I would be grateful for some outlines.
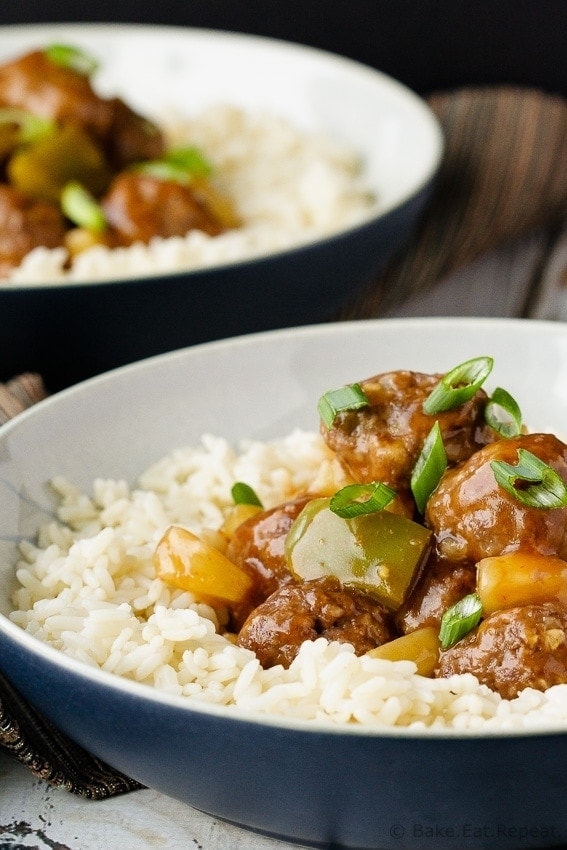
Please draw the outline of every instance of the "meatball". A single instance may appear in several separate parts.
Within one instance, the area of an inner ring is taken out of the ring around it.
[[[81,126],[95,138],[103,138],[109,131],[113,118],[113,109],[111,104],[98,96],[92,88],[88,77],[81,73],[55,63],[41,50],[36,50],[0,66],[0,102],[5,106],[18,107],[39,116],[63,122],[71,121]]]
[[[214,237],[224,230],[223,226],[196,197],[189,186],[174,181],[162,180],[146,174],[125,172],[118,175],[101,201],[101,205],[111,228],[124,246],[139,242],[147,243],[154,237],[163,237],[182,236],[196,228]]]
[[[331,428],[321,425],[322,434],[327,444],[338,456],[356,481],[363,483],[378,480],[397,489],[408,490],[412,470],[435,420],[440,424],[449,463],[454,464],[467,458],[479,448],[494,439],[494,433],[484,423],[483,415],[487,395],[480,389],[472,399],[455,409],[431,416],[423,412],[422,405],[442,376],[401,370],[378,375],[364,381],[360,384],[370,403],[367,407],[354,411],[346,411],[338,414]]]
[[[267,668],[279,664],[288,667],[296,656],[303,641],[324,637],[329,640],[352,644],[357,654],[363,654],[373,648],[390,640],[395,636],[388,611],[369,596],[342,586],[338,579],[330,577],[296,584],[284,585],[253,611],[244,624],[237,638],[238,645],[254,651],[263,667]]]
[[[112,120],[111,125],[104,141],[104,146],[107,157],[112,168],[118,172],[130,164],[138,161],[158,159],[163,155],[166,147],[164,136],[155,124],[131,109],[125,102],[118,98],[114,98],[109,102],[112,109]]]
[[[283,504],[256,514],[238,526],[231,538],[226,551],[226,556],[249,575],[254,581],[253,591],[247,598],[244,605],[232,610],[231,621],[234,628],[238,630],[252,610],[281,586],[295,580],[288,567],[284,552],[285,540],[292,524],[310,498],[306,496],[297,498]]]
[[[33,114],[65,123],[70,122],[83,128],[91,138],[100,144],[114,169],[118,170],[137,160],[159,158],[165,149],[165,141],[162,133],[154,124],[136,113],[119,98],[103,99],[92,88],[88,75],[53,62],[44,51],[36,50],[0,66],[0,104],[21,108]]]
[[[6,184],[0,184],[0,277],[6,276],[20,264],[26,254],[36,247],[54,248],[63,244],[65,236],[65,226],[63,217],[57,206],[45,201],[31,199]]]
[[[470,673],[476,676],[480,682],[498,693],[505,699],[514,699],[522,689],[529,687],[542,691],[554,685],[567,682],[567,611],[557,603],[547,603],[540,605],[530,605],[502,610],[489,616],[472,632],[446,651],[442,651],[436,677],[448,677],[454,674]]]
[[[284,552],[285,540],[292,524],[303,508],[310,500],[310,496],[303,496],[259,513],[244,521],[235,531],[228,545],[226,554],[229,559],[247,572],[254,580],[262,599],[266,598],[281,585],[293,581],[293,576],[288,567]]]
[[[567,481],[567,446],[552,434],[533,434],[507,440],[501,440],[483,448],[455,469],[447,470],[426,506],[425,521],[435,534],[439,551],[450,560],[478,562],[482,558],[519,550],[567,558],[567,508],[539,509],[524,505],[497,483],[490,463],[497,459],[516,465],[518,449],[525,449],[555,469],[562,478]]]
[[[444,612],[468,594],[474,592],[476,583],[476,569],[474,564],[468,563],[457,564],[434,557],[426,567],[417,584],[396,614],[396,623],[401,632],[405,634],[423,627],[439,627]]]

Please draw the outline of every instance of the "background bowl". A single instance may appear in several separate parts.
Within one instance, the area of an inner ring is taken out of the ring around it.
[[[357,288],[370,284],[391,254],[408,238],[429,196],[442,153],[442,136],[436,119],[419,97],[391,78],[355,62],[314,49],[263,38],[210,31],[158,26],[65,24],[0,27],[0,61],[54,42],[74,43],[100,58],[101,70],[95,81],[107,93],[117,94],[149,118],[170,107],[189,115],[219,102],[240,106],[255,113],[267,108],[306,131],[320,131],[346,143],[360,154],[369,188],[379,197],[377,210],[365,222],[338,234],[295,249],[284,250],[264,257],[210,268],[149,277],[87,284],[0,287],[0,381],[28,368],[42,373],[51,391],[139,358],[220,337],[323,320]]]
[[[286,839],[336,848],[436,848],[500,850],[563,845],[567,836],[566,781],[567,735],[565,731],[483,733],[385,731],[233,716],[218,708],[195,705],[83,665],[46,646],[8,620],[17,540],[30,537],[53,511],[46,484],[53,475],[63,474],[88,493],[95,476],[133,479],[152,462],[179,446],[196,443],[205,430],[234,440],[283,436],[295,427],[316,428],[316,400],[323,390],[385,370],[403,368],[442,372],[468,357],[491,354],[496,359],[491,386],[504,386],[517,398],[532,429],[562,431],[567,417],[567,330],[564,325],[516,320],[411,319],[342,323],[264,333],[201,345],[128,366],[61,392],[0,428],[0,667],[20,691],[59,727],[92,752],[143,783],[218,817]]]

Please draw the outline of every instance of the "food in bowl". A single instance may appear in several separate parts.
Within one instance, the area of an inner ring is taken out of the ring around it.
[[[173,118],[169,126],[159,126],[128,106],[124,99],[99,95],[95,87],[96,60],[74,46],[55,44],[26,53],[0,65],[0,116],[3,181],[0,185],[0,220],[4,230],[0,253],[0,275],[4,285],[112,279],[123,274],[143,275],[200,267],[256,256],[311,241],[364,221],[375,208],[375,199],[361,180],[357,153],[326,137],[304,134],[275,114],[253,114],[228,104],[217,104],[187,123]]]
[[[443,375],[394,370],[329,392],[320,399],[321,433],[297,431],[271,442],[247,441],[236,452],[224,438],[205,435],[200,446],[177,449],[145,471],[132,491],[124,481],[96,480],[91,497],[60,478],[52,482],[61,499],[58,519],[42,528],[36,543],[23,543],[12,619],[38,638],[91,665],[199,702],[219,704],[233,711],[381,727],[477,729],[535,727],[567,719],[567,657],[564,608],[567,448],[554,434],[527,434],[517,403],[504,389],[484,390],[493,360],[480,356]],[[377,543],[377,529],[383,526],[386,542]]]
[[[390,77],[356,62],[300,45],[234,33],[165,26],[64,24],[0,28],[0,62],[52,44],[77,45],[100,62],[94,81],[102,98],[122,97],[131,108],[171,134],[172,145],[185,146],[188,142],[199,147],[215,171],[209,178],[218,190],[238,202],[238,215],[255,221],[212,238],[200,232],[110,251],[103,248],[77,255],[73,277],[67,276],[60,249],[32,251],[10,281],[0,284],[0,312],[5,320],[0,341],[1,376],[4,381],[24,371],[40,371],[51,393],[119,366],[184,346],[266,330],[318,323],[334,315],[358,292],[376,282],[388,259],[409,239],[432,193],[443,153],[443,134],[437,119],[421,98]],[[310,221],[318,233],[362,189],[369,210],[360,221],[305,241]],[[231,180],[240,175],[233,191],[221,175],[221,153]],[[360,168],[352,198],[352,167],[342,167],[344,150],[347,161]],[[320,145],[333,151],[321,168]],[[291,220],[301,200],[301,220],[294,229]],[[225,128],[232,142],[218,152]],[[297,136],[305,143],[299,162]],[[266,151],[274,158],[264,167]]]

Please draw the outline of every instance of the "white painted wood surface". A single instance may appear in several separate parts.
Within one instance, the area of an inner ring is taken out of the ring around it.
[[[103,801],[83,800],[36,779],[25,768],[0,754],[0,850],[27,848],[58,850],[99,850],[104,847],[121,850],[262,850],[290,850],[299,846],[260,836],[217,820],[151,790],[144,790]],[[567,229],[555,234],[538,233],[519,243],[504,247],[450,278],[440,282],[432,291],[388,311],[389,316],[446,315],[475,316],[526,316],[540,319],[567,320]]]
[[[24,767],[0,753],[0,850],[31,848],[38,850],[169,850],[287,850],[292,846],[297,850],[299,846],[257,835],[213,818],[152,790],[142,790],[101,801],[84,800],[34,778]]]

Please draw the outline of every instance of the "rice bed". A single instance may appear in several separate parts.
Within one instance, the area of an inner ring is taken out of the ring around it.
[[[235,450],[222,438],[205,434],[200,446],[177,449],[142,473],[134,489],[121,480],[96,480],[89,496],[61,478],[52,482],[60,499],[59,520],[41,527],[36,544],[23,543],[17,573],[20,588],[15,592],[12,620],[44,642],[85,663],[187,699],[226,706],[228,710],[339,724],[354,723],[369,727],[450,728],[462,730],[534,728],[554,728],[567,721],[567,685],[559,685],[542,692],[527,688],[515,699],[507,702],[469,675],[434,680],[416,675],[413,662],[392,662],[355,655],[351,646],[321,639],[304,643],[290,668],[262,669],[254,654],[233,644],[219,633],[215,610],[157,578],[151,558],[156,544],[169,524],[178,523],[213,541],[228,508],[232,505],[231,486],[237,479],[251,484],[267,508],[305,490],[331,459],[320,435],[298,430],[283,438],[266,443],[247,441]]]

